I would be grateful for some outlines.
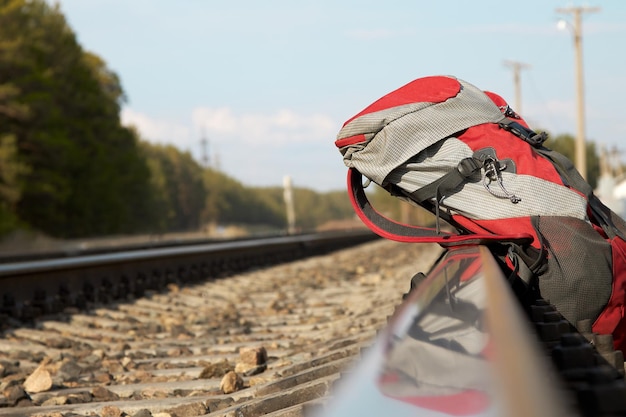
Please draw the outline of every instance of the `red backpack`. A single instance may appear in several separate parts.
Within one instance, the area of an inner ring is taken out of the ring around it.
[[[626,321],[623,314],[626,291],[626,223],[599,201],[589,185],[564,156],[543,146],[547,134],[534,132],[497,94],[485,92],[466,82],[449,76],[434,76],[417,79],[381,98],[347,121],[338,134],[336,142],[348,169],[348,191],[355,211],[365,224],[382,237],[403,242],[435,242],[444,246],[477,243],[504,246],[507,251],[502,257],[509,269],[528,285],[536,286],[542,297],[549,300],[570,323],[592,319],[594,332],[613,335],[615,347],[624,350],[626,346]],[[435,214],[438,223],[435,228],[418,227],[395,222],[378,213],[367,200],[362,176],[374,182],[398,198],[426,208]],[[443,232],[439,226],[440,219],[453,226],[456,232]]]

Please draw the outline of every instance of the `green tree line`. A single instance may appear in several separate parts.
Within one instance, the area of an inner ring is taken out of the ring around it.
[[[19,229],[33,230],[61,238],[197,230],[210,223],[233,223],[281,228],[287,224],[281,188],[249,188],[220,172],[202,167],[187,153],[170,146],[153,145],[143,141],[135,130],[121,125],[119,116],[125,97],[119,78],[100,57],[82,49],[57,4],[52,6],[41,0],[0,0],[0,235]],[[332,219],[353,216],[346,193],[318,193],[304,189],[296,189],[296,217],[301,228],[312,228]]]

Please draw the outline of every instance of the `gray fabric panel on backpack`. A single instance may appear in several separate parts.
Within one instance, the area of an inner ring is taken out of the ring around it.
[[[346,166],[355,168],[365,176],[380,185],[391,171],[434,143],[467,128],[489,122],[497,123],[505,118],[496,105],[481,90],[458,79],[462,87],[457,96],[440,103],[423,103],[400,106],[382,111],[363,115],[351,121],[339,131],[337,140],[361,134],[369,135],[375,133],[371,140],[365,146],[361,145],[352,150],[344,150],[344,162]]]
[[[521,198],[519,203],[513,204],[509,200],[496,197],[488,192],[480,178],[463,184],[454,193],[444,199],[440,207],[449,210],[449,214],[459,214],[475,220],[493,220],[534,215],[545,216],[570,216],[586,221],[587,200],[579,194],[565,187],[534,176],[502,172],[503,183],[508,191]],[[403,165],[393,170],[383,182],[394,184],[410,193],[436,180],[457,166],[461,159],[472,156],[473,152],[464,142],[455,138],[448,138],[424,150]],[[492,186],[497,189],[497,184]]]

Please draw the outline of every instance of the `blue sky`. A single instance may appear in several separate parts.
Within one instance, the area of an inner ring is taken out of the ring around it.
[[[572,17],[556,13],[556,8],[587,5],[600,7],[601,11],[583,16],[583,39],[587,137],[600,145],[625,148],[626,118],[622,113],[626,96],[626,1],[615,0],[586,3],[546,0],[527,0],[516,2],[481,0],[400,1],[340,0],[183,0],[59,0],[60,7],[83,47],[101,56],[120,77],[128,99],[122,111],[123,123],[136,125],[145,141],[170,143],[193,154],[200,161],[202,154],[201,137],[209,139],[208,154],[212,164],[247,185],[281,185],[285,175],[291,175],[294,185],[323,191],[344,189],[346,169],[333,143],[342,123],[375,100],[415,78],[432,75],[454,75],[486,90],[495,91],[514,104],[513,71],[503,63],[508,59],[531,66],[521,71],[521,113],[533,127],[554,133],[576,133],[573,36],[570,31],[557,29],[557,20]]]

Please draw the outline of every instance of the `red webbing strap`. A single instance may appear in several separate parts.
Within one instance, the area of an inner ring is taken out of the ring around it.
[[[524,233],[509,235],[477,234],[460,235],[444,232],[437,233],[436,229],[432,228],[407,225],[393,221],[379,213],[373,208],[366,195],[362,182],[362,173],[351,167],[348,171],[348,192],[351,203],[356,213],[366,226],[381,237],[400,242],[411,243],[438,243],[443,246],[461,244],[484,244],[492,242],[507,242],[530,243],[533,239],[532,235]]]

